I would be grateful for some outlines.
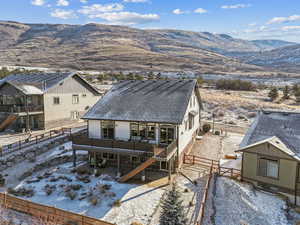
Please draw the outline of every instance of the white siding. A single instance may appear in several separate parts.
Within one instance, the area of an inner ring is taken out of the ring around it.
[[[130,139],[130,123],[128,122],[115,122],[115,138],[118,139],[122,140],[126,140],[126,141]]]
[[[101,126],[100,121],[96,120],[89,120],[88,123],[88,128],[89,138],[93,138],[100,139],[101,137]]]
[[[199,120],[200,110],[198,99],[195,94],[195,92],[194,91],[189,102],[188,108],[185,114],[183,122],[179,127],[179,153],[181,153],[184,149],[190,142],[192,139],[194,132],[199,128],[200,124]],[[192,129],[188,129],[190,128],[188,126],[186,131],[185,128],[185,121],[188,121],[188,116],[190,111],[194,111],[198,113],[194,118],[194,125]],[[195,106],[193,103],[195,97]],[[192,106],[190,103],[192,100]]]

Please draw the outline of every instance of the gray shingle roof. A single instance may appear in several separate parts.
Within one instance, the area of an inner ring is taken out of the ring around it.
[[[61,82],[66,79],[75,75],[77,74],[73,72],[58,72],[56,73],[50,72],[46,73],[39,73],[19,74],[15,74],[8,76],[2,80],[1,79],[0,86],[6,82],[12,85],[21,91],[25,94],[42,94],[46,92],[48,90]],[[98,91],[87,83],[84,79],[81,78],[84,82],[88,84],[94,91],[98,93]]]
[[[124,81],[117,84],[84,115],[82,119],[97,119],[104,120],[127,121],[154,122],[167,123],[181,124],[189,102],[190,97],[196,85],[196,80],[148,80],[146,81]]]
[[[242,148],[247,146],[264,140],[275,136],[281,140],[293,153],[300,157],[300,113],[290,112],[263,111],[258,115],[258,116],[251,126],[244,138],[240,146]]]

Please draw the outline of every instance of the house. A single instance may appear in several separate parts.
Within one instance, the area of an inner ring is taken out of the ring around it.
[[[300,193],[299,163],[300,161],[300,113],[271,111],[261,111],[256,119],[251,126],[243,140],[238,151],[242,153],[242,179],[252,183],[257,186],[276,192],[284,193],[295,200],[295,204],[297,204],[297,197]]]
[[[126,167],[129,167],[129,173],[121,177],[120,181],[125,181],[145,170],[147,168],[154,168],[170,172],[181,166],[184,153],[189,150],[200,127],[200,119],[201,101],[197,82],[194,80],[146,80],[144,81],[124,81],[117,84],[84,115],[83,119],[87,120],[88,126],[88,131],[87,135],[79,136],[73,138],[73,150],[84,150],[89,151],[90,161],[100,163],[104,160],[108,163],[117,166],[119,174]]]
[[[8,128],[20,131],[23,129],[31,130],[36,129],[47,129],[64,125],[69,124],[77,120],[92,106],[99,100],[100,96],[96,89],[75,73],[32,73],[28,74],[24,74],[10,75],[0,82],[0,132]]]

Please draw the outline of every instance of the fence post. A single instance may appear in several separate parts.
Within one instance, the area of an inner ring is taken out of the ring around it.
[[[231,168],[231,179],[233,176],[233,168]]]
[[[21,148],[21,139],[19,142],[19,151]]]
[[[193,155],[193,166],[195,163],[195,155]]]

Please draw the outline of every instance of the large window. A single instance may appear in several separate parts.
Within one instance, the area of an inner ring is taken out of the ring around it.
[[[156,135],[155,134],[155,124],[149,123],[131,123],[130,126],[130,131],[131,139],[134,140],[155,140]]]
[[[79,102],[79,95],[72,95],[72,103],[74,104],[78,104]]]
[[[107,139],[114,139],[114,128],[115,126],[114,121],[101,121],[101,128],[102,138]]]
[[[194,116],[191,114],[189,114],[189,129],[192,129],[194,126]]]
[[[273,178],[278,178],[279,174],[279,161],[277,160],[270,159],[264,158],[260,158],[259,161],[259,169],[258,167],[259,173],[257,173],[261,176],[263,176]]]

